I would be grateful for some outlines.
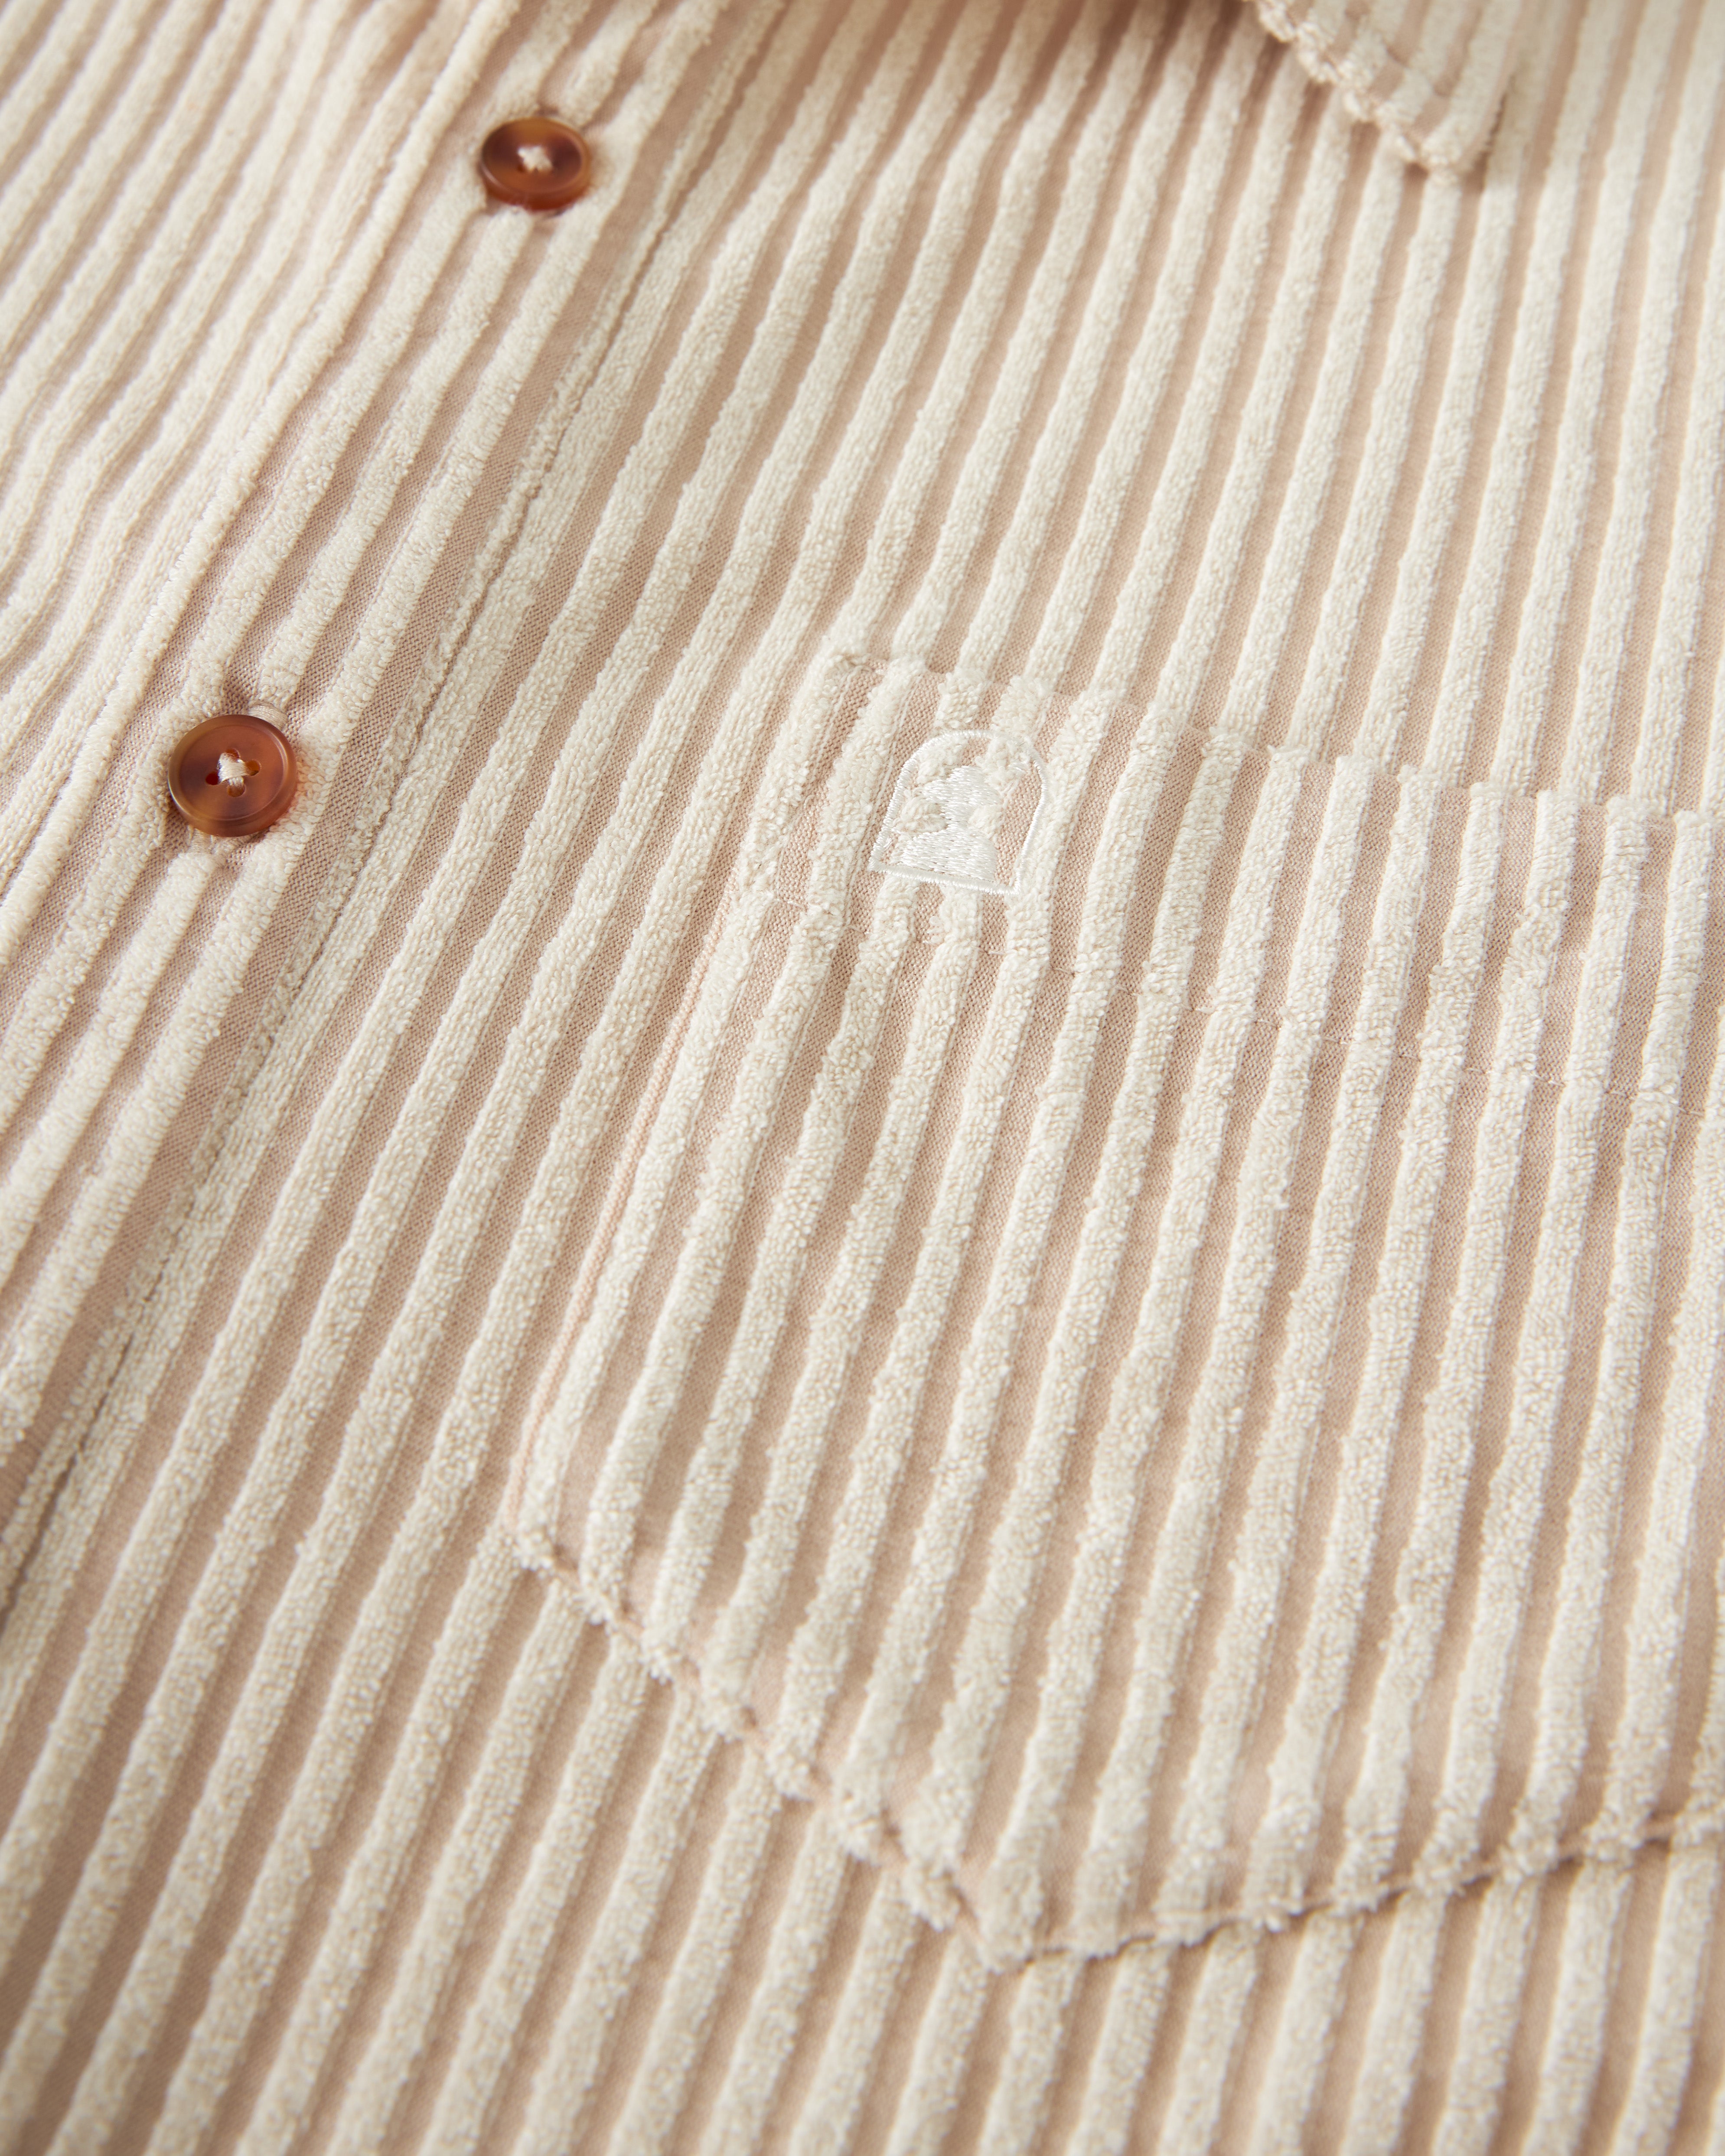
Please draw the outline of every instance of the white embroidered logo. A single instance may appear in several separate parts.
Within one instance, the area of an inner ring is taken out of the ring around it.
[[[870,865],[875,870],[958,888],[1004,893],[1014,891],[1040,815],[1047,767],[1029,742],[989,732],[973,731],[938,736],[918,747],[901,772]]]

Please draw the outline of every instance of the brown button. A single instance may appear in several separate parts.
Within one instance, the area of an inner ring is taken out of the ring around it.
[[[291,745],[274,724],[254,714],[234,714],[214,717],[190,730],[175,746],[168,762],[168,789],[176,804],[196,829],[217,836],[244,836],[263,831],[280,819],[291,803],[295,787],[295,761]]]
[[[591,177],[592,157],[583,136],[562,122],[546,116],[528,116],[506,122],[488,135],[480,151],[480,172],[487,192],[501,203],[534,211],[557,211],[567,207],[586,191]]]

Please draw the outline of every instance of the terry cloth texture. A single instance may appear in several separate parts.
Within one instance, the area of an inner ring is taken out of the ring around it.
[[[1384,45],[1456,98],[1515,53],[1490,147],[1459,183],[1413,167],[1235,0],[9,0],[0,13],[0,2149],[136,2151],[1702,2150],[1725,2143],[1722,1370],[1725,1306],[1725,737],[1718,521],[1725,494],[1725,10],[1709,0],[1374,9]],[[166,755],[196,718],[278,706],[302,772],[295,808],[259,840],[210,841],[167,808]],[[499,120],[545,107],[589,135],[593,192],[547,221],[487,203],[474,152]]]
[[[1379,128],[1404,156],[1434,170],[1454,173],[1471,166],[1491,131],[1517,51],[1536,12],[1538,0],[1255,0],[1260,18],[1272,33],[1293,44],[1314,76],[1333,85],[1350,111]]]
[[[829,1799],[848,1846],[906,1864],[912,1901],[941,1920],[968,1907],[998,1960],[1058,1943],[1094,1952],[1327,1906],[1368,1907],[1411,1877],[1429,1892],[1717,1820],[1725,1790],[1701,1764],[1712,1640],[1671,1635],[1687,1555],[1662,1543],[1704,1484],[1721,1276],[1711,1145],[1698,1149],[1712,1054],[1684,1069],[1690,1038],[1712,1041],[1725,998],[1725,877],[1712,819],[1434,778],[1161,723],[1101,700],[999,694],[907,665],[852,675],[786,742],[842,737],[827,783],[742,887],[699,984],[603,1263],[585,1295],[520,1507],[523,1531],[548,1559],[565,1550],[590,1608],[639,1635],[655,1668],[689,1676],[714,1727],[755,1738],[781,1787]],[[943,743],[1009,758],[1021,737],[1026,812],[1006,895],[878,869],[893,775]],[[1656,1262],[1665,1225],[1703,1241],[1681,1265]]]

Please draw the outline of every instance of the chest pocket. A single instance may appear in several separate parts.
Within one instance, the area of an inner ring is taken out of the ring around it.
[[[1541,1207],[1563,1145],[1580,1252],[1609,1250],[1620,1180],[1665,1171],[1627,1143],[1636,1116],[1681,1152],[1697,1104],[1666,1116],[1634,1075],[1653,1005],[1620,993],[1630,958],[1669,973],[1672,907],[1702,936],[1718,934],[1711,868],[1655,821],[1214,740],[1115,704],[899,666],[855,666],[821,689],[762,805],[603,1268],[571,1327],[521,1482],[520,1532],[731,1733],[760,1746],[780,1786],[829,1804],[849,1846],[899,1867],[931,1917],[969,1922],[1002,1963],[1054,1943],[1106,1952],[1129,1937],[1199,1938],[1226,1915],[1277,1922],[1289,1910],[1476,1876],[1541,1821],[1553,1850],[1574,1835],[1589,1799],[1579,1771],[1535,1793],[1548,1628],[1488,1665],[1471,1616],[1576,1564],[1564,1523],[1592,1405],[1583,1392],[1522,1397],[1516,1342],[1540,1321]]]

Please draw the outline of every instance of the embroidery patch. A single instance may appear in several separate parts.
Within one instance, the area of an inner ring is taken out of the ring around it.
[[[1009,894],[1016,889],[1040,818],[1047,778],[1046,766],[1029,742],[984,729],[938,735],[916,749],[900,773],[870,866],[878,872],[973,891]]]

